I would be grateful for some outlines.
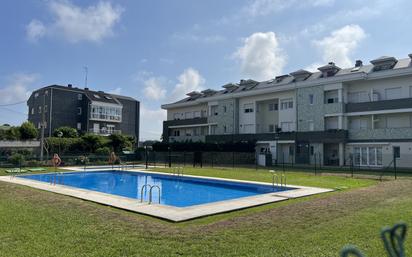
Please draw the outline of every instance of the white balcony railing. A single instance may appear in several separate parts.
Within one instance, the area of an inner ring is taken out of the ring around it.
[[[89,129],[89,132],[94,134],[101,135],[106,135],[117,134],[121,134],[121,130],[115,130],[101,129],[97,129],[91,128],[93,129]]]

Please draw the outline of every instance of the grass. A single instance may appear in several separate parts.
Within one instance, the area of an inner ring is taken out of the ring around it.
[[[346,243],[358,244],[369,256],[385,256],[378,234],[381,227],[403,220],[412,225],[412,180],[406,179],[382,182],[366,179],[355,179],[339,176],[316,176],[300,172],[287,172],[288,183],[302,185],[328,187],[346,187],[348,189],[332,193],[286,201],[176,224],[141,215],[120,210],[81,200],[8,183],[0,183],[0,256],[172,256],[300,256],[338,256],[338,252]],[[187,168],[184,173],[189,174],[271,182],[271,176],[267,171],[247,169],[199,169]],[[407,240],[407,252],[412,253],[411,240]],[[168,169],[158,169],[164,172]]]

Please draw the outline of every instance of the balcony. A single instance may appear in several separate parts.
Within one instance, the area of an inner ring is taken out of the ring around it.
[[[335,103],[325,104],[324,107],[324,113],[327,114],[333,114],[344,113],[345,111],[345,107],[344,103],[341,103],[337,102],[339,103]]]
[[[207,117],[199,117],[195,118],[187,119],[176,120],[172,120],[164,121],[163,124],[164,127],[177,126],[186,126],[203,124],[207,124]]]
[[[89,133],[95,134],[97,135],[108,136],[112,134],[121,134],[121,130],[115,130],[99,129],[95,129],[91,128],[93,129],[89,129]]]
[[[349,140],[354,140],[358,141],[367,140],[387,140],[412,139],[412,128],[384,128],[380,129],[366,129],[352,130],[354,129],[349,130]]]
[[[244,134],[222,135],[206,135],[206,142],[215,142],[215,143],[232,141],[236,142],[241,141],[266,141],[289,140],[300,141],[316,143],[334,143],[345,142],[348,137],[348,132],[345,130],[328,130],[324,131],[317,131],[295,132],[266,133],[252,134]]]
[[[183,142],[187,141],[196,142],[204,142],[205,140],[205,136],[170,136],[169,138],[169,142]]]
[[[385,100],[368,102],[354,103],[347,103],[346,106],[346,112],[366,112],[375,111],[386,110],[405,109],[412,108],[412,98],[400,98],[402,99]]]

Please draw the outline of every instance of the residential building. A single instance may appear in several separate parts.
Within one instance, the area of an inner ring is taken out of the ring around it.
[[[258,153],[270,152],[274,162],[292,162],[300,164],[312,164],[341,166],[350,165],[381,168],[393,165],[394,160],[399,167],[412,167],[412,53],[408,58],[400,59],[384,56],[373,60],[365,66],[360,60],[352,68],[340,68],[332,62],[318,68],[317,72],[301,70],[277,77],[268,81],[259,82],[251,80],[242,80],[237,84],[225,84],[222,90],[209,90],[188,93],[188,97],[174,103],[162,105],[167,111],[167,121],[164,121],[163,138],[167,141],[182,141],[186,140],[212,142],[255,140]]]
[[[131,97],[116,95],[100,91],[93,91],[88,88],[80,89],[69,84],[68,86],[52,85],[41,88],[33,92],[27,102],[28,108],[28,120],[40,129],[44,120],[45,136],[50,136],[56,128],[64,126],[72,127],[83,133],[87,132],[101,135],[122,134],[132,136],[138,139],[139,135],[139,102]]]

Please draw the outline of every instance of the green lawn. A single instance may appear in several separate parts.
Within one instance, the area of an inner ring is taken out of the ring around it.
[[[348,187],[337,192],[286,201],[176,224],[145,216],[112,208],[73,198],[8,183],[0,183],[0,256],[163,256],[300,256],[337,256],[340,249],[347,243],[359,245],[370,256],[385,256],[378,234],[381,227],[403,220],[412,225],[412,180],[408,179],[381,182],[365,179],[353,179],[340,176],[315,176],[311,174],[299,172],[287,172],[288,183],[302,185],[329,187]],[[185,173],[190,174],[271,182],[271,176],[267,171],[246,169],[198,169],[186,168]],[[407,251],[412,254],[412,240],[408,240]],[[158,169],[164,172],[168,169]]]

